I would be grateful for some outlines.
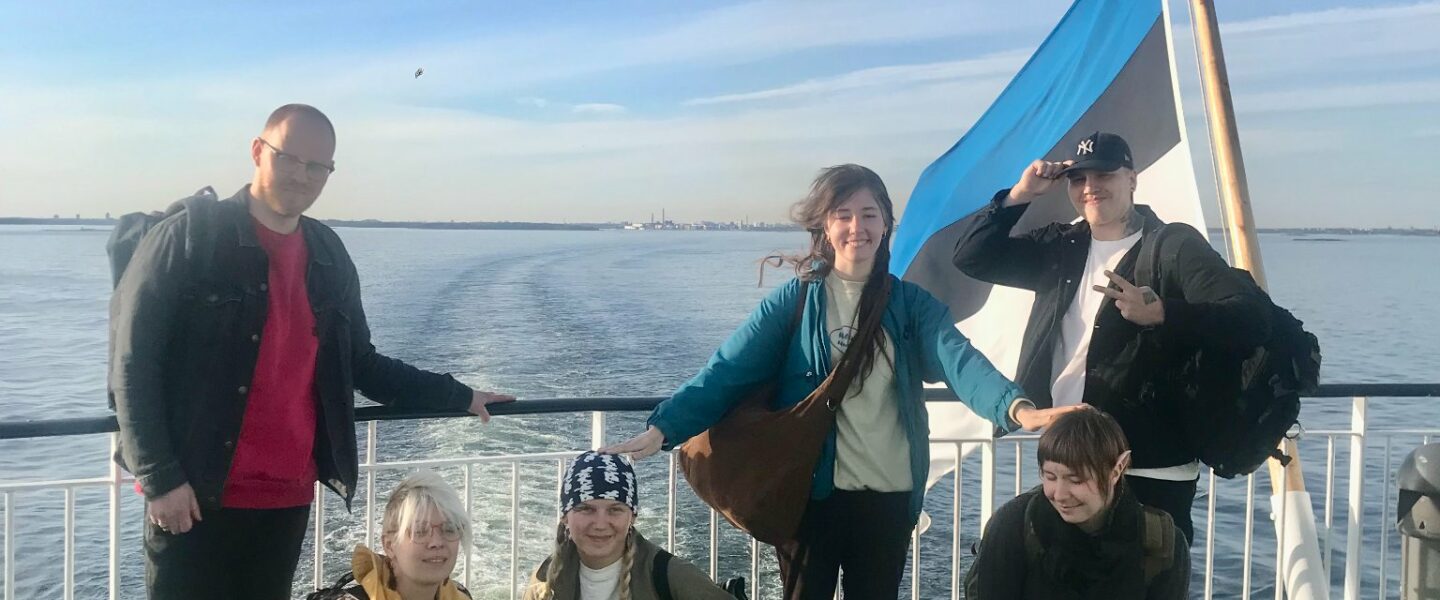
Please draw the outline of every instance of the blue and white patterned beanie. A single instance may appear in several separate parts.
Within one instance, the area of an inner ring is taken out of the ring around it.
[[[626,456],[587,451],[576,458],[567,471],[562,487],[560,499],[563,515],[576,506],[591,499],[607,499],[623,503],[638,513],[638,489],[634,468]]]

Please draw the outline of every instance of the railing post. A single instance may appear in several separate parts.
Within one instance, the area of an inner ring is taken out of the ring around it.
[[[1327,579],[1332,572],[1333,528],[1335,469],[1335,436],[1327,436],[1326,492],[1324,514],[1324,536],[1322,552],[1323,559],[1322,563]]]
[[[472,494],[473,464],[468,463],[463,466],[463,499],[466,514],[472,514]],[[473,539],[463,549],[462,579],[467,589],[473,585],[473,580],[471,566],[471,558],[474,544]]]
[[[370,421],[367,425],[367,441],[365,457],[365,464],[367,468],[366,477],[365,543],[368,548],[375,549],[373,537],[375,514],[375,505],[377,496],[376,487],[376,477],[374,468],[377,460],[376,448],[378,439],[377,426],[378,421]],[[467,512],[469,507],[467,503]]]
[[[751,588],[750,593],[752,600],[759,600],[760,596],[759,579],[759,566],[760,546],[759,541],[752,537],[751,540],[751,579],[750,584]]]
[[[596,411],[592,413],[592,423],[591,434],[592,440],[591,447],[594,451],[606,446],[606,434],[605,430],[606,420],[605,413],[600,411]]]
[[[108,557],[109,573],[108,582],[109,596],[110,600],[118,600],[120,596],[120,566],[121,508],[121,484],[122,478],[121,469],[113,459],[108,461],[109,475],[109,553]],[[118,433],[109,433],[111,454],[112,458],[118,450],[119,441]]]
[[[509,584],[508,584],[510,600],[515,600],[517,596],[519,583],[519,569],[518,564],[519,552],[518,543],[519,529],[519,477],[518,462],[511,462],[511,493],[510,522],[511,526]]]
[[[961,551],[962,511],[963,453],[962,444],[957,442],[954,446],[954,459],[955,463],[952,505],[952,592],[951,596],[952,600],[959,600],[961,591],[962,579],[960,574],[962,550]]]
[[[63,594],[64,600],[74,600],[75,560],[76,545],[75,538],[75,488],[67,487],[64,493],[64,550],[63,571],[64,575],[63,588]]]
[[[983,536],[985,529],[994,510],[994,498],[996,473],[995,462],[995,443],[993,439],[981,444],[982,453],[981,482],[981,493],[980,516],[978,520],[978,528],[977,537]]]
[[[313,590],[321,589],[325,585],[324,570],[324,521],[325,489],[318,481],[315,485],[315,498],[313,504],[314,552],[313,579]]]
[[[1355,397],[1352,401],[1352,419],[1351,426],[1349,484],[1347,515],[1347,540],[1346,561],[1343,599],[1348,600],[1359,600],[1360,594],[1361,564],[1364,506],[1364,458],[1367,426],[1367,402],[1365,397]]]
[[[1242,586],[1241,600],[1248,600],[1251,596],[1251,576],[1253,568],[1253,532],[1254,510],[1254,474],[1246,475],[1246,483],[1247,487],[1244,517]]]
[[[6,491],[3,495],[4,501],[4,528],[5,532],[4,541],[4,571],[5,587],[4,600],[15,600],[15,563],[13,518],[14,506],[13,493]]]
[[[709,512],[709,534],[710,539],[709,562],[709,573],[711,580],[716,579],[718,571],[718,539],[719,535],[718,520],[718,514],[713,508]]]
[[[675,497],[677,486],[677,453],[671,452],[668,456],[667,499],[667,538],[666,549],[672,553],[676,551],[676,526],[677,510]]]
[[[1204,600],[1211,600],[1213,596],[1214,572],[1215,528],[1217,495],[1216,478],[1214,471],[1207,468],[1209,472],[1207,492],[1207,515],[1205,561],[1204,591],[1203,596]]]
[[[920,600],[920,548],[919,529],[915,528],[912,532],[911,550],[912,556],[911,583],[912,587],[911,594],[912,600]]]

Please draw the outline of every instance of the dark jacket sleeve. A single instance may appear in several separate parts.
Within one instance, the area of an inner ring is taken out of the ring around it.
[[[349,270],[348,294],[344,304],[344,312],[349,322],[351,346],[350,357],[355,386],[368,398],[382,404],[414,408],[432,409],[438,411],[464,411],[470,407],[473,390],[449,375],[423,370],[379,353],[371,341],[371,336],[360,295],[358,273],[347,255],[345,259]]]
[[[168,340],[179,309],[179,299],[189,262],[185,251],[187,226],[186,217],[175,217],[160,223],[139,243],[113,293],[110,306],[112,343],[109,382],[119,427],[123,464],[136,478],[146,498],[153,499],[178,487],[187,481],[170,439],[165,394],[167,382],[164,371]]]
[[[1192,229],[1189,235],[1178,236],[1180,245],[1173,266],[1162,264],[1161,268],[1167,284],[1180,289],[1181,295],[1166,293],[1164,300],[1164,321],[1160,327],[1162,338],[1185,344],[1235,351],[1244,351],[1262,344],[1269,337],[1270,323],[1268,303],[1255,286],[1230,267],[1199,233]]]
[[[1038,238],[1038,232],[1032,232],[1020,237],[1011,237],[1011,231],[1025,213],[1030,203],[1007,207],[1003,204],[1010,190],[1005,189],[998,192],[987,205],[965,219],[971,222],[957,243],[953,260],[956,267],[965,274],[978,280],[1005,286],[1034,290],[1037,286],[1036,279],[1045,269],[1045,244]]]
[[[1174,538],[1173,563],[1171,568],[1160,573],[1150,584],[1146,596],[1146,600],[1185,600],[1189,597],[1188,593],[1190,578],[1190,560],[1188,544],[1184,535],[1177,526],[1174,532]]]
[[[991,517],[980,542],[979,553],[971,568],[975,575],[975,589],[980,599],[1017,599],[1024,598],[1027,562],[1025,552],[1024,514],[1031,494],[1024,494],[1011,500],[1004,505]]]

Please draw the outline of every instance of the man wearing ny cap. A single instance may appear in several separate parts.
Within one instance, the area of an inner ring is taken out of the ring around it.
[[[1189,540],[1193,540],[1191,510],[1200,466],[1193,451],[1184,443],[1171,391],[1194,382],[1165,357],[1181,356],[1197,347],[1252,348],[1268,337],[1269,320],[1265,301],[1198,235],[1182,237],[1175,260],[1158,262],[1155,280],[1176,291],[1162,298],[1144,282],[1133,281],[1140,240],[1165,225],[1147,206],[1134,204],[1138,176],[1128,144],[1117,134],[1097,132],[1074,142],[1073,158],[1063,162],[1033,161],[1012,188],[997,191],[991,202],[969,217],[970,227],[957,244],[953,263],[965,274],[982,281],[1036,292],[1023,340],[1015,379],[1041,409],[1087,403],[1112,414],[1124,430],[1134,455],[1125,481],[1142,503],[1168,511]],[[1032,202],[1064,179],[1069,200],[1081,221],[1053,224],[1012,236],[1012,231]]]

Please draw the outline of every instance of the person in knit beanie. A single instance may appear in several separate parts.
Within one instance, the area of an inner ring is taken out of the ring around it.
[[[669,554],[642,537],[634,527],[639,508],[638,484],[632,462],[625,456],[588,451],[578,456],[566,471],[561,487],[560,502],[562,517],[557,527],[554,551],[536,570],[524,597],[528,600],[657,600],[666,597],[682,600],[733,600],[732,596],[714,584],[709,577],[689,562]],[[656,587],[667,587],[669,594],[662,594]]]

